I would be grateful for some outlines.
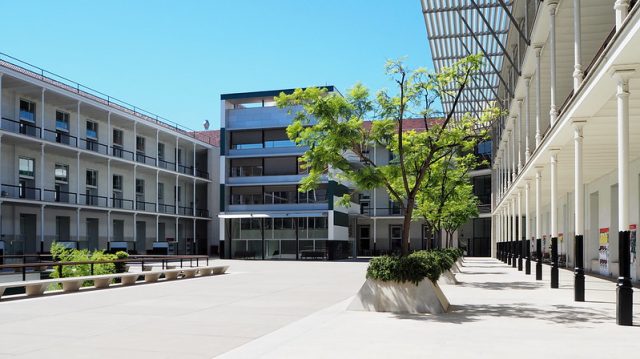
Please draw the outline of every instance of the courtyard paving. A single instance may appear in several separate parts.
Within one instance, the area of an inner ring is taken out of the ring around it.
[[[347,305],[364,280],[366,262],[310,262],[212,261],[231,265],[230,273],[226,275],[44,297],[38,298],[0,301],[0,358],[210,358],[218,356],[225,358],[432,358],[560,357],[573,358],[637,356],[640,350],[640,293],[635,292],[635,327],[615,326],[615,283],[587,276],[587,303],[573,303],[572,272],[560,270],[560,289],[549,289],[549,267],[544,266],[544,281],[539,281],[493,259],[467,258],[458,278],[463,284],[442,286],[452,305],[450,313],[439,315],[406,315],[346,311]]]

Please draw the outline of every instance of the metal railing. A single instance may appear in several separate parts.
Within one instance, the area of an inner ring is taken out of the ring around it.
[[[22,121],[16,121],[3,117],[1,119],[1,128],[6,131],[18,134],[34,137],[41,137],[41,128],[35,125],[28,122]]]
[[[78,148],[84,149],[95,152],[105,155],[108,155],[108,146],[95,140],[91,139],[79,139],[79,144]]]
[[[215,145],[207,136],[207,141],[203,141],[202,136],[197,136],[197,132],[189,128],[128,103],[61,76],[6,54],[0,52],[0,65],[21,73],[30,77],[47,83],[62,89],[76,94],[144,120],[193,138],[204,143]]]
[[[133,200],[121,198],[113,197],[110,198],[112,208],[122,209],[129,210],[133,210]]]
[[[111,146],[111,156],[125,159],[131,161],[135,160],[134,159],[134,153],[131,151],[125,149],[117,145],[113,145],[115,146]]]
[[[44,129],[44,138],[46,141],[58,143],[66,145],[73,147],[77,147],[77,137],[68,134],[68,133],[46,129]]]
[[[158,212],[160,213],[175,214],[175,207],[174,205],[164,204],[158,204]]]
[[[156,212],[156,204],[152,202],[148,202],[144,201],[136,200],[136,210],[141,211],[152,212]]]
[[[144,153],[138,152],[136,154],[136,162],[137,162],[153,166],[156,166],[157,160],[156,162],[156,158],[149,156],[145,155]]]
[[[158,159],[158,167],[166,169],[175,169],[175,164],[174,162],[170,162],[162,159]]]
[[[80,194],[78,203],[82,205],[92,206],[103,207],[107,207],[108,198],[104,196]]]
[[[44,190],[43,200],[49,202],[67,203],[72,204],[77,204],[77,194],[73,192],[62,191],[45,189]]]
[[[22,186],[18,185],[2,184],[0,187],[0,196],[4,198],[26,199],[33,200],[41,200],[41,189],[34,187]]]

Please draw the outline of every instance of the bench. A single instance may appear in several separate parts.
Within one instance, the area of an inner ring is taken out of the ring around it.
[[[202,276],[207,276],[223,274],[228,270],[229,266],[205,266],[203,267],[196,267],[169,269],[162,269],[130,273],[131,272],[109,274],[77,277],[56,278],[30,281],[19,281],[0,283],[0,298],[4,293],[5,289],[10,288],[24,287],[27,296],[39,296],[44,294],[51,284],[61,284],[63,292],[75,292],[79,291],[85,281],[92,281],[95,288],[100,289],[109,287],[113,279],[120,278],[122,286],[127,286],[134,285],[140,276],[144,276],[144,281],[148,283],[153,282],[157,282],[163,275],[166,281],[178,279],[180,274],[185,278],[193,278],[197,275]]]

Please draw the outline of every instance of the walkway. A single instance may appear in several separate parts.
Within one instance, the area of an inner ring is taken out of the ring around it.
[[[296,262],[224,261],[232,266],[228,275],[84,292],[76,294],[0,302],[0,358],[210,358],[222,354],[223,358],[426,358],[566,357],[634,357],[640,350],[640,328],[615,326],[615,285],[611,282],[587,276],[587,303],[575,303],[572,299],[572,272],[560,270],[561,289],[549,289],[549,267],[544,267],[544,281],[536,282],[532,277],[491,259],[469,258],[459,277],[463,285],[442,287],[454,306],[451,313],[440,315],[396,315],[387,313],[349,312],[345,310],[350,298],[363,283],[366,266],[364,262]],[[640,325],[640,293],[635,292],[635,324]]]

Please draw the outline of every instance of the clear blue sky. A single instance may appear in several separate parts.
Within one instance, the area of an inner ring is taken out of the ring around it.
[[[36,65],[194,129],[201,129],[203,119],[209,119],[213,128],[219,128],[219,99],[221,93],[241,92],[333,84],[343,92],[359,80],[372,89],[391,86],[383,72],[384,62],[389,59],[407,56],[409,65],[432,67],[431,59],[419,0],[327,0],[315,1],[293,0],[127,1],[121,0],[99,1],[43,1],[3,1],[0,51]]]

